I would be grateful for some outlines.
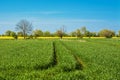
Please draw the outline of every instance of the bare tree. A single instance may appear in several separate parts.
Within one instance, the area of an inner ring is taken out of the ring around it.
[[[32,31],[32,23],[28,22],[30,21],[24,20],[20,20],[22,21],[18,22],[16,26],[17,26],[16,29],[17,30],[23,33],[24,39],[26,39],[27,34],[31,33]]]
[[[65,31],[65,26],[63,25],[60,29],[56,31],[56,33],[62,40],[63,35],[64,37]]]

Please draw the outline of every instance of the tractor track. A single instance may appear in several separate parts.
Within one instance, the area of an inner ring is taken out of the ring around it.
[[[52,57],[53,55],[53,57],[50,63],[45,65],[40,66],[42,65],[37,65],[33,68],[36,70],[45,70],[49,68],[54,67],[56,64],[57,66],[57,57],[56,53],[55,42],[52,43],[53,49]]]
[[[73,55],[74,59],[75,57],[76,63],[76,68],[74,69],[79,70],[83,70],[84,66],[84,65],[81,59],[76,55],[74,53],[71,49],[66,46],[68,45],[66,45],[61,41],[60,41],[63,46],[68,50],[69,50],[71,55]]]

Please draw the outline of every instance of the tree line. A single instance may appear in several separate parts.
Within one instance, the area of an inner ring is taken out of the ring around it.
[[[116,31],[105,29],[104,29],[98,32],[90,32],[89,29],[88,31],[86,27],[82,27],[79,29],[77,29],[69,33],[66,33],[65,26],[63,26],[55,32],[53,33],[52,33],[49,31],[44,31],[43,33],[43,31],[39,29],[33,30],[32,22],[31,24],[29,21],[25,20],[20,20],[22,21],[18,22],[15,28],[17,31],[18,32],[13,32],[15,31],[8,30],[3,34],[0,36],[10,36],[15,38],[16,39],[19,37],[24,37],[24,39],[30,38],[45,37],[55,37],[57,36],[61,38],[61,40],[63,36],[66,37],[76,37],[78,38],[87,37],[91,38],[89,37],[102,37],[111,38],[117,36],[115,37],[120,37],[120,30],[119,30],[117,35],[115,32]]]

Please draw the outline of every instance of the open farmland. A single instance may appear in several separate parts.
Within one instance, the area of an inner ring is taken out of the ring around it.
[[[116,39],[86,39],[82,40],[0,40],[0,80],[119,80],[120,78],[120,51],[120,40]]]

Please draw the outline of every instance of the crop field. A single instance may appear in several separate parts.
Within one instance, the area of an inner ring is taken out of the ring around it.
[[[42,40],[36,39],[32,39],[34,40],[0,40],[0,80],[120,80],[120,40],[118,39],[80,39],[82,40],[76,39],[64,39],[62,40],[56,39],[47,40],[49,39]]]

